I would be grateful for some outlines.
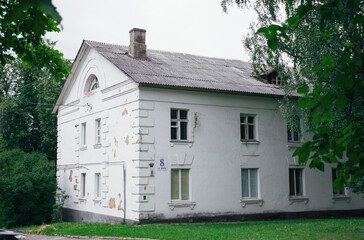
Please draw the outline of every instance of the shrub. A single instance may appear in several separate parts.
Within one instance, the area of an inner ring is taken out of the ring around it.
[[[38,153],[26,153],[17,149],[0,153],[0,226],[7,227],[21,226],[35,224],[40,224],[44,222],[48,222],[52,220],[53,208],[55,202],[56,180],[54,166],[47,161],[45,155]]]

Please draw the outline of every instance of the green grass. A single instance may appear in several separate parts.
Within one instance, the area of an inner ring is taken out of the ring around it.
[[[33,234],[54,235],[70,235],[93,236],[126,237],[162,239],[261,239],[341,239],[339,240],[353,239],[357,240],[364,239],[364,219],[332,219],[328,220],[305,220],[283,221],[242,222],[228,223],[180,224],[161,224],[139,225],[114,225],[102,223],[61,223],[23,228],[19,229]]]

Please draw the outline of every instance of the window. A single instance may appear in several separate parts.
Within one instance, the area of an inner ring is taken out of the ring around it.
[[[100,198],[101,196],[101,182],[100,173],[95,173],[95,198]]]
[[[189,200],[189,169],[171,169],[171,199],[174,200]]]
[[[96,119],[95,122],[95,144],[100,144],[101,142],[101,119]]]
[[[271,81],[272,84],[280,86],[284,84],[283,83],[280,77],[276,76],[277,77],[273,77]]]
[[[171,109],[171,140],[179,140],[183,141],[187,140],[187,130],[188,120],[187,115],[188,117],[188,111],[186,110],[175,109]]]
[[[240,129],[241,141],[256,141],[256,137],[255,128],[256,128],[255,123],[255,116],[247,115],[241,115],[240,118]]]
[[[81,197],[85,197],[86,195],[86,188],[85,190],[86,186],[86,173],[81,173]]]
[[[258,198],[258,169],[254,168],[250,169],[241,169],[241,173],[242,191],[242,198]]]
[[[99,84],[98,80],[96,76],[94,76],[94,77],[90,84],[90,88],[89,91],[92,91],[98,88],[99,88]]]
[[[81,124],[81,146],[85,146],[86,144],[86,122],[85,122]]]
[[[289,170],[289,195],[292,196],[302,196],[304,195],[303,190],[303,169],[299,168],[292,168],[290,169]]]
[[[300,125],[300,121],[298,117],[297,119],[295,119],[294,123],[289,126],[287,126],[287,136],[288,142],[300,142],[300,132],[301,134]]]
[[[337,191],[334,191],[333,189],[333,194],[336,195],[346,195],[345,188],[343,188]],[[333,168],[332,171],[332,182],[334,185],[334,182],[337,178],[337,172],[336,168]]]

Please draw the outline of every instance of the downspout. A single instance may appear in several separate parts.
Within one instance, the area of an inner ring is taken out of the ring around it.
[[[124,197],[124,224],[126,221],[126,168],[125,163],[124,161],[123,168],[123,176],[124,180],[123,178],[124,186],[124,195],[123,193]]]

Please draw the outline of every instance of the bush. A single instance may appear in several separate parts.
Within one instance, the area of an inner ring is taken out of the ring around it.
[[[53,213],[53,207],[55,202],[56,180],[54,166],[47,161],[45,155],[38,153],[26,153],[17,149],[0,153],[0,227],[9,227],[39,224],[51,221]]]

